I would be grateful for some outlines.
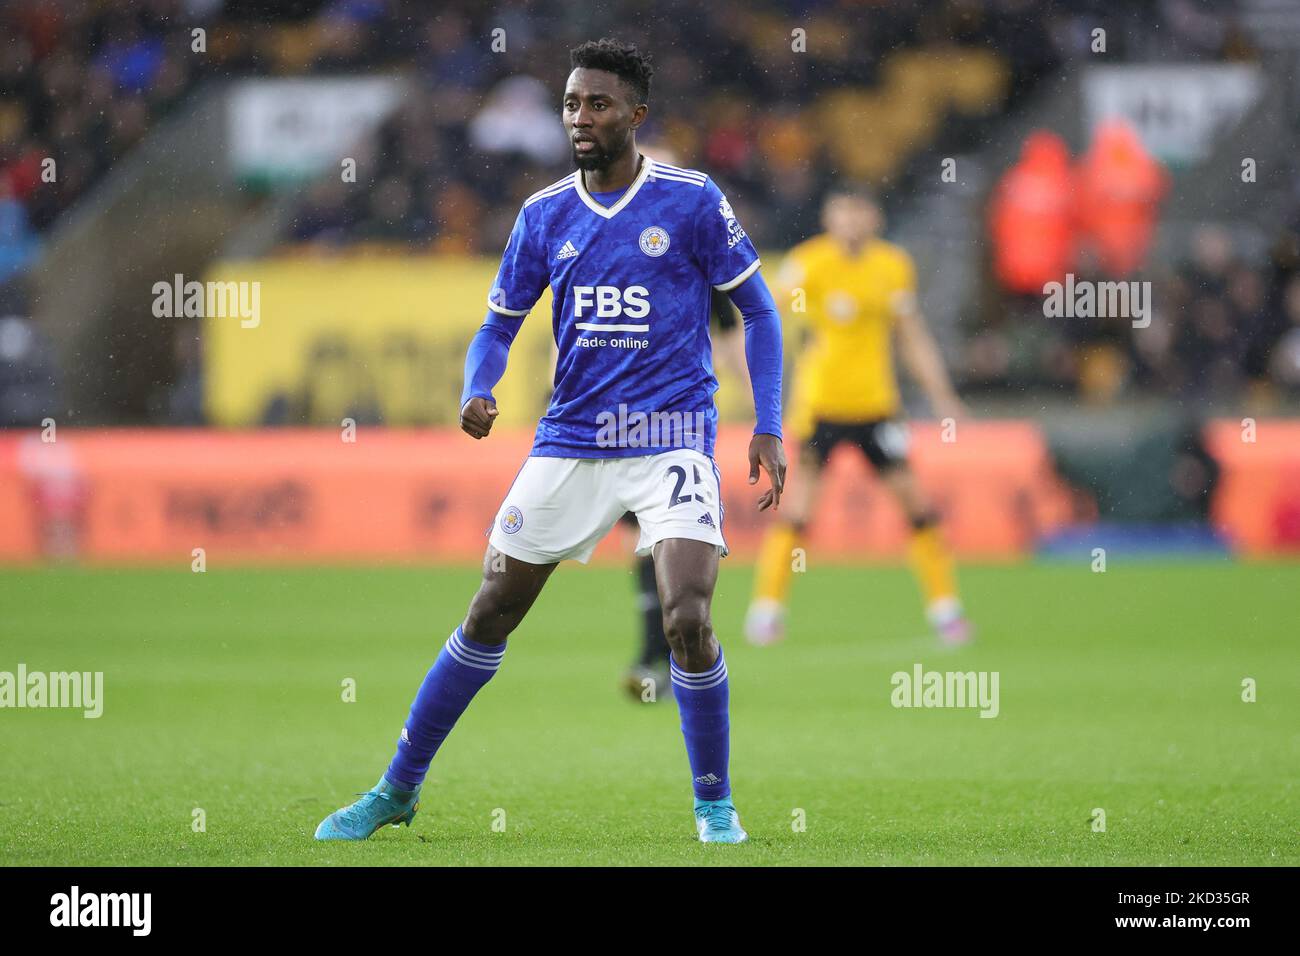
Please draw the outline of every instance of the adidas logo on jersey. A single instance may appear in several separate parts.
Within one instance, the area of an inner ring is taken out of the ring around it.
[[[710,513],[705,512],[697,521],[697,523],[707,526],[711,528],[715,528],[715,525]]]
[[[566,241],[556,257],[558,259],[566,259],[575,257],[579,254],[579,250],[574,247],[571,241]]]

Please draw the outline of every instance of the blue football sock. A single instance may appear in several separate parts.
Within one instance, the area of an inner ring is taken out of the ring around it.
[[[413,790],[422,784],[434,755],[474,696],[496,672],[504,656],[506,645],[483,645],[466,638],[458,625],[419,688],[385,777],[391,785],[403,790]]]
[[[695,797],[704,800],[718,800],[729,796],[731,791],[728,775],[729,749],[729,692],[726,666],[720,646],[717,659],[706,671],[694,674],[683,671],[675,660],[671,660],[670,670],[674,693],[680,712],[681,724],[691,768]]]

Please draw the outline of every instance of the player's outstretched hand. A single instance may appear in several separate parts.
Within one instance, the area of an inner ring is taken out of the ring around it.
[[[460,423],[462,430],[476,439],[481,439],[487,436],[498,413],[498,409],[493,401],[480,397],[471,397],[461,410]]]
[[[781,439],[771,434],[755,434],[751,440],[749,448],[749,462],[750,466],[749,483],[754,484],[758,482],[760,465],[768,474],[772,486],[758,498],[760,512],[770,507],[778,508],[785,481],[787,463]]]

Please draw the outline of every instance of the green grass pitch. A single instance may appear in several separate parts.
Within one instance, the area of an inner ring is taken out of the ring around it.
[[[731,668],[734,791],[750,844],[702,847],[694,837],[687,766],[671,693],[652,706],[627,700],[615,685],[632,652],[637,623],[631,574],[617,567],[562,567],[512,642],[502,670],[471,707],[434,763],[414,828],[386,829],[364,844],[321,845],[311,839],[318,820],[379,779],[419,681],[471,596],[479,573],[469,568],[122,570],[0,570],[0,669],[104,671],[105,713],[95,721],[65,710],[0,710],[0,863],[93,865],[790,864],[1254,865],[1300,863],[1300,652],[1300,564],[1112,563],[1105,574],[1059,563],[968,567],[961,578],[980,640],[968,649],[941,653],[924,631],[912,580],[895,567],[815,567],[796,577],[790,637],[775,648],[750,648],[738,634],[752,569],[724,560],[713,616]],[[984,720],[973,710],[895,709],[890,675],[918,663],[931,670],[998,671],[1001,714]],[[1242,702],[1242,679],[1256,680],[1258,701]],[[356,680],[356,702],[342,701],[344,679]],[[1093,832],[1093,808],[1105,810],[1105,832]],[[205,811],[206,833],[191,828],[195,808]]]

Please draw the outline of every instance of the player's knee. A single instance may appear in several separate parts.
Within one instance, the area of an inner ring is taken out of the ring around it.
[[[670,643],[684,650],[692,650],[706,643],[711,633],[711,626],[707,599],[701,595],[672,596],[663,606],[663,618],[665,634]]]

